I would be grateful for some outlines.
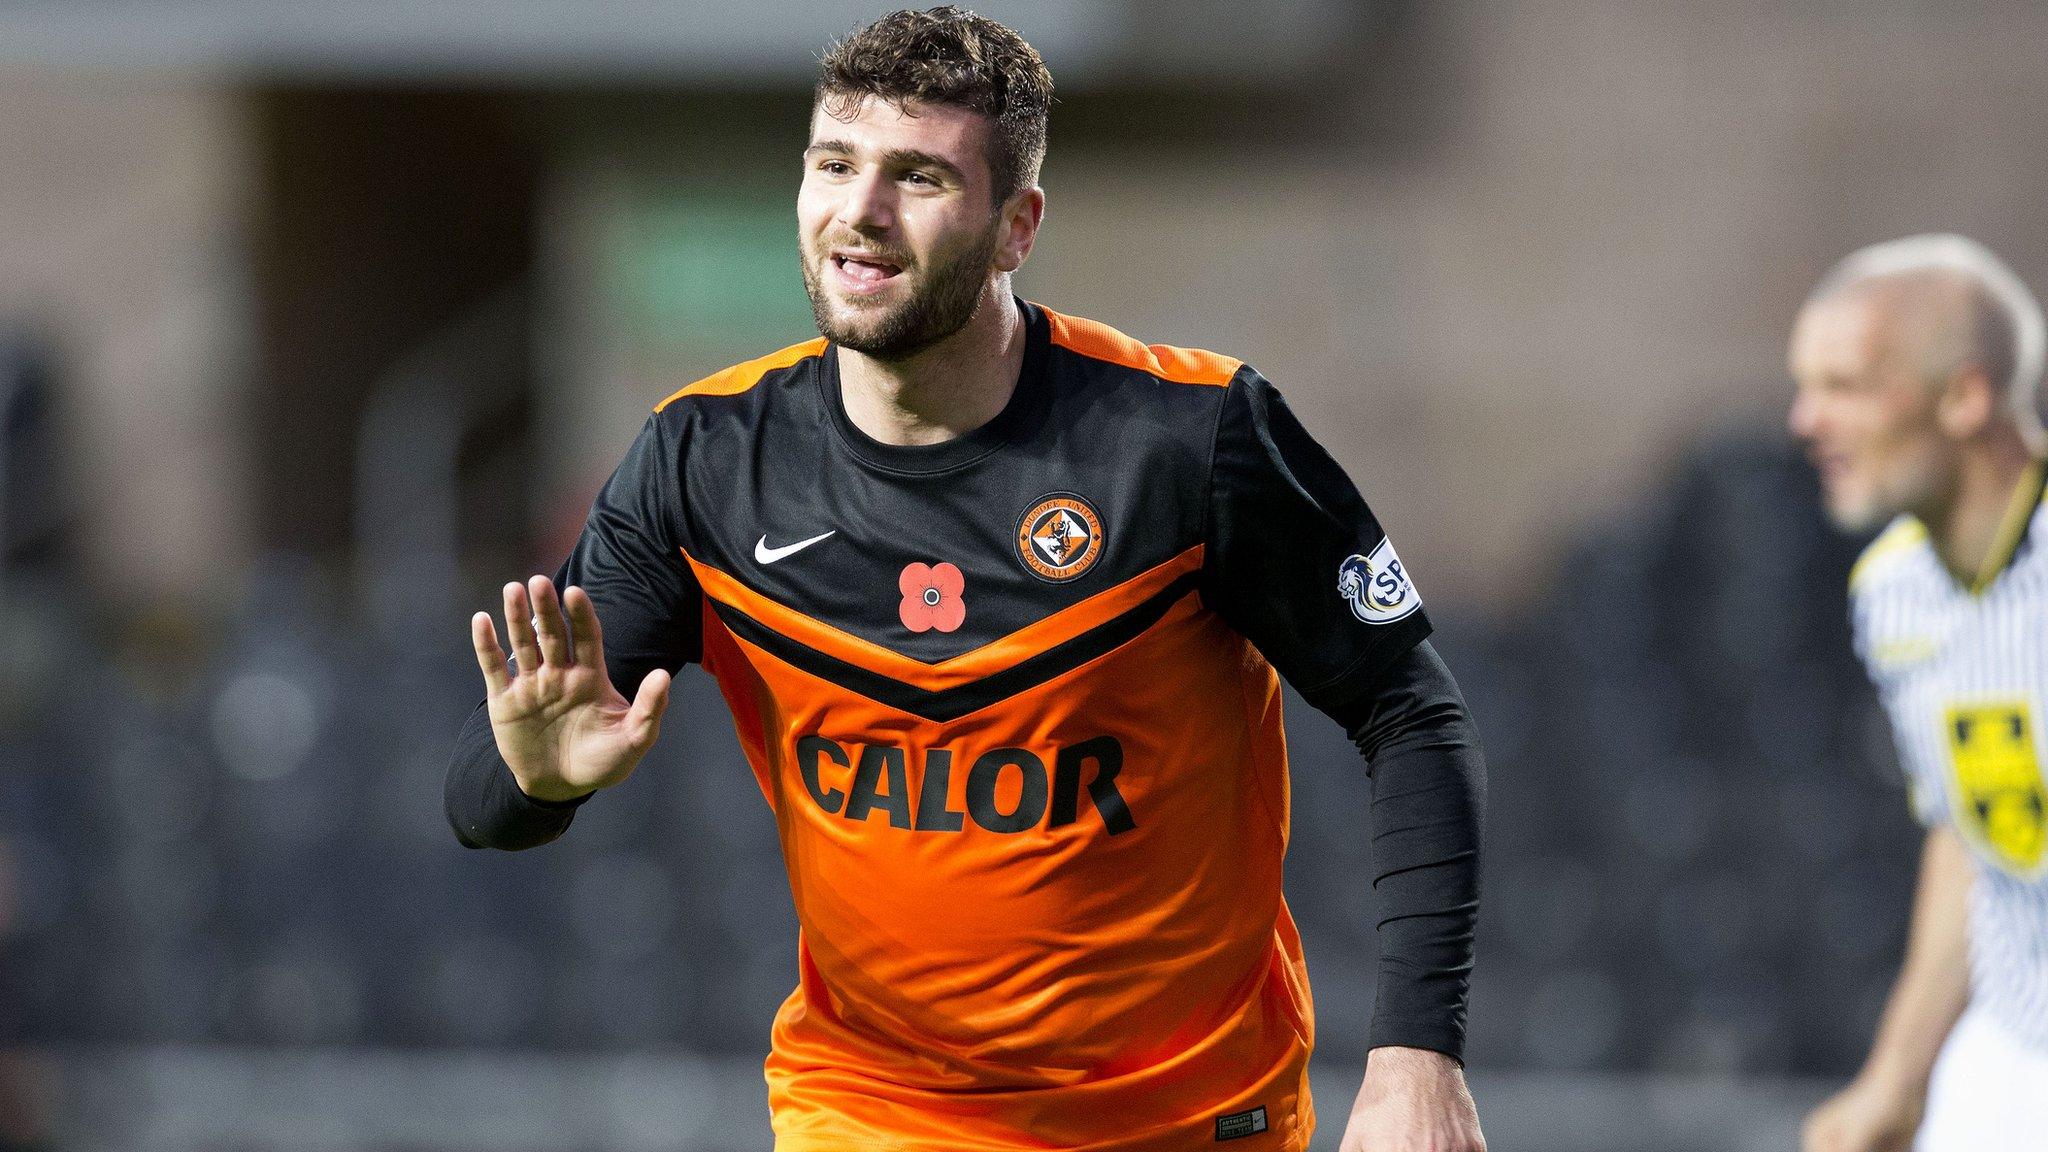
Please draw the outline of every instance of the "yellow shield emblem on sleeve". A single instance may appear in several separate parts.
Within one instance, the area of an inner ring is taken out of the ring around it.
[[[2010,700],[1951,707],[1945,714],[1954,770],[1956,819],[1963,832],[2006,871],[2028,879],[2039,874],[2048,845],[2048,786],[2044,786],[2030,701]]]

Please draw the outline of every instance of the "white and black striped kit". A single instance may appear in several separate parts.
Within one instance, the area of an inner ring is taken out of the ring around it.
[[[1909,518],[1897,522],[1873,543],[1851,577],[1851,608],[1856,648],[1877,687],[1909,778],[1916,815],[1930,827],[1945,823],[1957,829],[1978,867],[1969,916],[1973,1009],[1986,1014],[2031,1048],[2048,1054],[2048,854],[2041,851],[2048,791],[2041,769],[2048,759],[2042,724],[2048,723],[2048,506],[2041,503],[2041,466],[2034,466],[2020,489],[2032,508],[2017,508],[1993,561],[2011,557],[1973,589],[1957,581],[1943,566],[1923,527]]]

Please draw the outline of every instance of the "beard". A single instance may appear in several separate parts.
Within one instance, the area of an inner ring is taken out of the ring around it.
[[[1853,535],[1874,531],[1904,513],[1925,518],[1930,510],[1938,509],[1952,499],[1956,481],[1952,465],[1931,451],[1924,448],[1906,453],[1895,453],[1880,473],[1864,490],[1830,491],[1823,485],[1823,505],[1830,523],[1838,530]]]
[[[837,314],[823,283],[823,267],[834,244],[820,244],[815,261],[807,252],[802,259],[802,273],[819,333],[840,346],[885,361],[901,361],[959,332],[976,313],[988,281],[989,269],[999,237],[993,226],[958,255],[934,262],[906,298],[891,305],[874,300],[851,304],[852,315]]]
[[[1850,535],[1866,534],[1884,525],[1898,514],[1871,502],[1848,504],[1829,499],[1824,501],[1824,509],[1827,520],[1839,532]]]

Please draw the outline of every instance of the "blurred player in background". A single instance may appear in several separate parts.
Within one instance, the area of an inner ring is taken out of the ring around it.
[[[1959,236],[1918,236],[1864,248],[1838,265],[1811,294],[1796,322],[1789,358],[1797,389],[1788,422],[1819,470],[1829,515],[1843,530],[1869,531],[1889,522],[1851,572],[1854,642],[1887,711],[1926,837],[1905,960],[1866,1063],[1853,1082],[1808,1117],[1806,1152],[1955,1152],[2048,1147],[2048,782],[2044,782],[2041,725],[2048,716],[2048,511],[2043,511],[2044,441],[2035,398],[2043,360],[2043,318],[2035,299],[2011,271],[1984,248]]]
[[[1289,800],[1276,671],[1347,728],[1374,771],[1374,800],[1357,833],[1374,844],[1383,954],[1371,1056],[1342,1144],[1348,1152],[1477,1152],[1483,1145],[1459,1060],[1477,895],[1478,746],[1456,686],[1429,644],[1419,595],[1365,502],[1260,375],[1235,359],[1152,344],[1015,299],[1009,277],[1031,252],[1045,202],[1037,182],[1052,82],[1036,52],[1009,28],[950,7],[882,17],[825,58],[797,204],[803,273],[823,337],[721,372],[663,401],[602,493],[560,577],[505,587],[512,672],[486,613],[471,629],[489,698],[465,728],[449,778],[449,816],[465,844],[519,849],[556,837],[593,790],[621,782],[653,742],[673,669],[697,661],[718,680],[779,830],[801,930],[796,987],[775,1020],[766,1079],[780,1151],[1070,1149],[1306,1148],[1313,1124],[1306,1073],[1314,1025],[1301,946],[1280,890]]]

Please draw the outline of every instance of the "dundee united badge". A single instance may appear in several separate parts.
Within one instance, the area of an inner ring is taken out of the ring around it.
[[[1042,579],[1053,582],[1068,582],[1084,574],[1099,560],[1103,550],[1103,529],[1100,516],[1087,500],[1073,493],[1049,493],[1032,504],[1018,523],[1016,546],[1021,560],[1029,570]]]

